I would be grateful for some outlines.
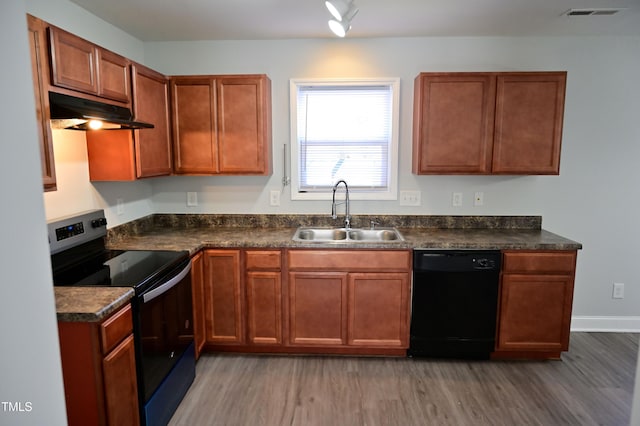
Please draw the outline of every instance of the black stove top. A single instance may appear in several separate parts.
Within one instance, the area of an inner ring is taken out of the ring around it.
[[[142,287],[155,280],[161,275],[181,264],[188,259],[188,252],[166,251],[123,251],[105,250],[104,252],[91,256],[77,263],[71,263],[58,267],[54,263],[53,274],[54,286],[98,286],[131,287],[137,288]]]
[[[102,210],[85,213],[77,216],[60,219],[49,223],[49,237],[52,254],[51,258],[54,286],[97,286],[134,287],[137,293],[178,267],[189,261],[188,251],[112,250],[105,248],[106,220]]]

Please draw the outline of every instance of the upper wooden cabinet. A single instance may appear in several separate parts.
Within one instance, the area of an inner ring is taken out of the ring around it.
[[[48,79],[49,71],[47,47],[46,28],[45,22],[30,15],[27,15],[32,71],[32,79],[33,77],[39,143],[42,169],[43,185],[45,191],[49,191],[56,190],[56,181],[52,134],[50,124],[50,116],[48,90],[49,86]]]
[[[129,61],[125,58],[54,26],[50,26],[49,31],[51,55],[51,84],[56,86],[105,98],[129,104],[131,100]]]
[[[133,96],[133,112],[136,120],[153,124],[154,129],[134,130],[135,139],[136,167],[137,178],[168,175],[172,173],[171,136],[169,90],[169,81],[167,77],[139,64],[132,64]]]
[[[566,72],[515,72],[511,73],[421,73],[416,77],[414,88],[413,161],[412,172],[418,174],[558,174],[563,120]]]
[[[126,181],[149,177],[170,175],[172,171],[171,141],[170,137],[171,131],[169,115],[169,85],[167,77],[139,64],[132,64],[133,108],[135,119],[153,124],[155,128],[138,130],[102,130],[86,132],[90,181]]]
[[[227,75],[223,76],[189,76],[171,77],[174,159],[174,169],[177,174],[234,174],[267,175],[271,173],[271,84],[267,75]]]

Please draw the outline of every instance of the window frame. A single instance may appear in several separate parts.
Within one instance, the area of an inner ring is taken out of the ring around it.
[[[297,125],[297,103],[298,87],[311,85],[320,86],[364,86],[387,85],[392,89],[391,136],[388,157],[388,172],[389,182],[387,190],[368,191],[364,190],[350,191],[350,198],[357,200],[398,200],[398,194],[399,131],[400,88],[400,78],[308,78],[302,79],[290,79],[290,154],[291,200],[331,200],[333,191],[319,192],[300,192],[300,152],[297,137],[298,132]]]

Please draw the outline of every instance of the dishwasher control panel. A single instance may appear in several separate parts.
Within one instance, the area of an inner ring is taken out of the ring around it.
[[[501,252],[498,250],[444,250],[416,249],[414,252],[414,260],[413,267],[414,271],[448,271],[452,272],[479,271],[494,271],[500,269],[501,261]]]

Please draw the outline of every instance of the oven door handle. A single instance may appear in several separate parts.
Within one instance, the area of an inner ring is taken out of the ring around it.
[[[143,303],[150,301],[168,291],[176,285],[190,272],[191,268],[191,263],[189,263],[180,273],[165,283],[142,295],[143,297]]]

